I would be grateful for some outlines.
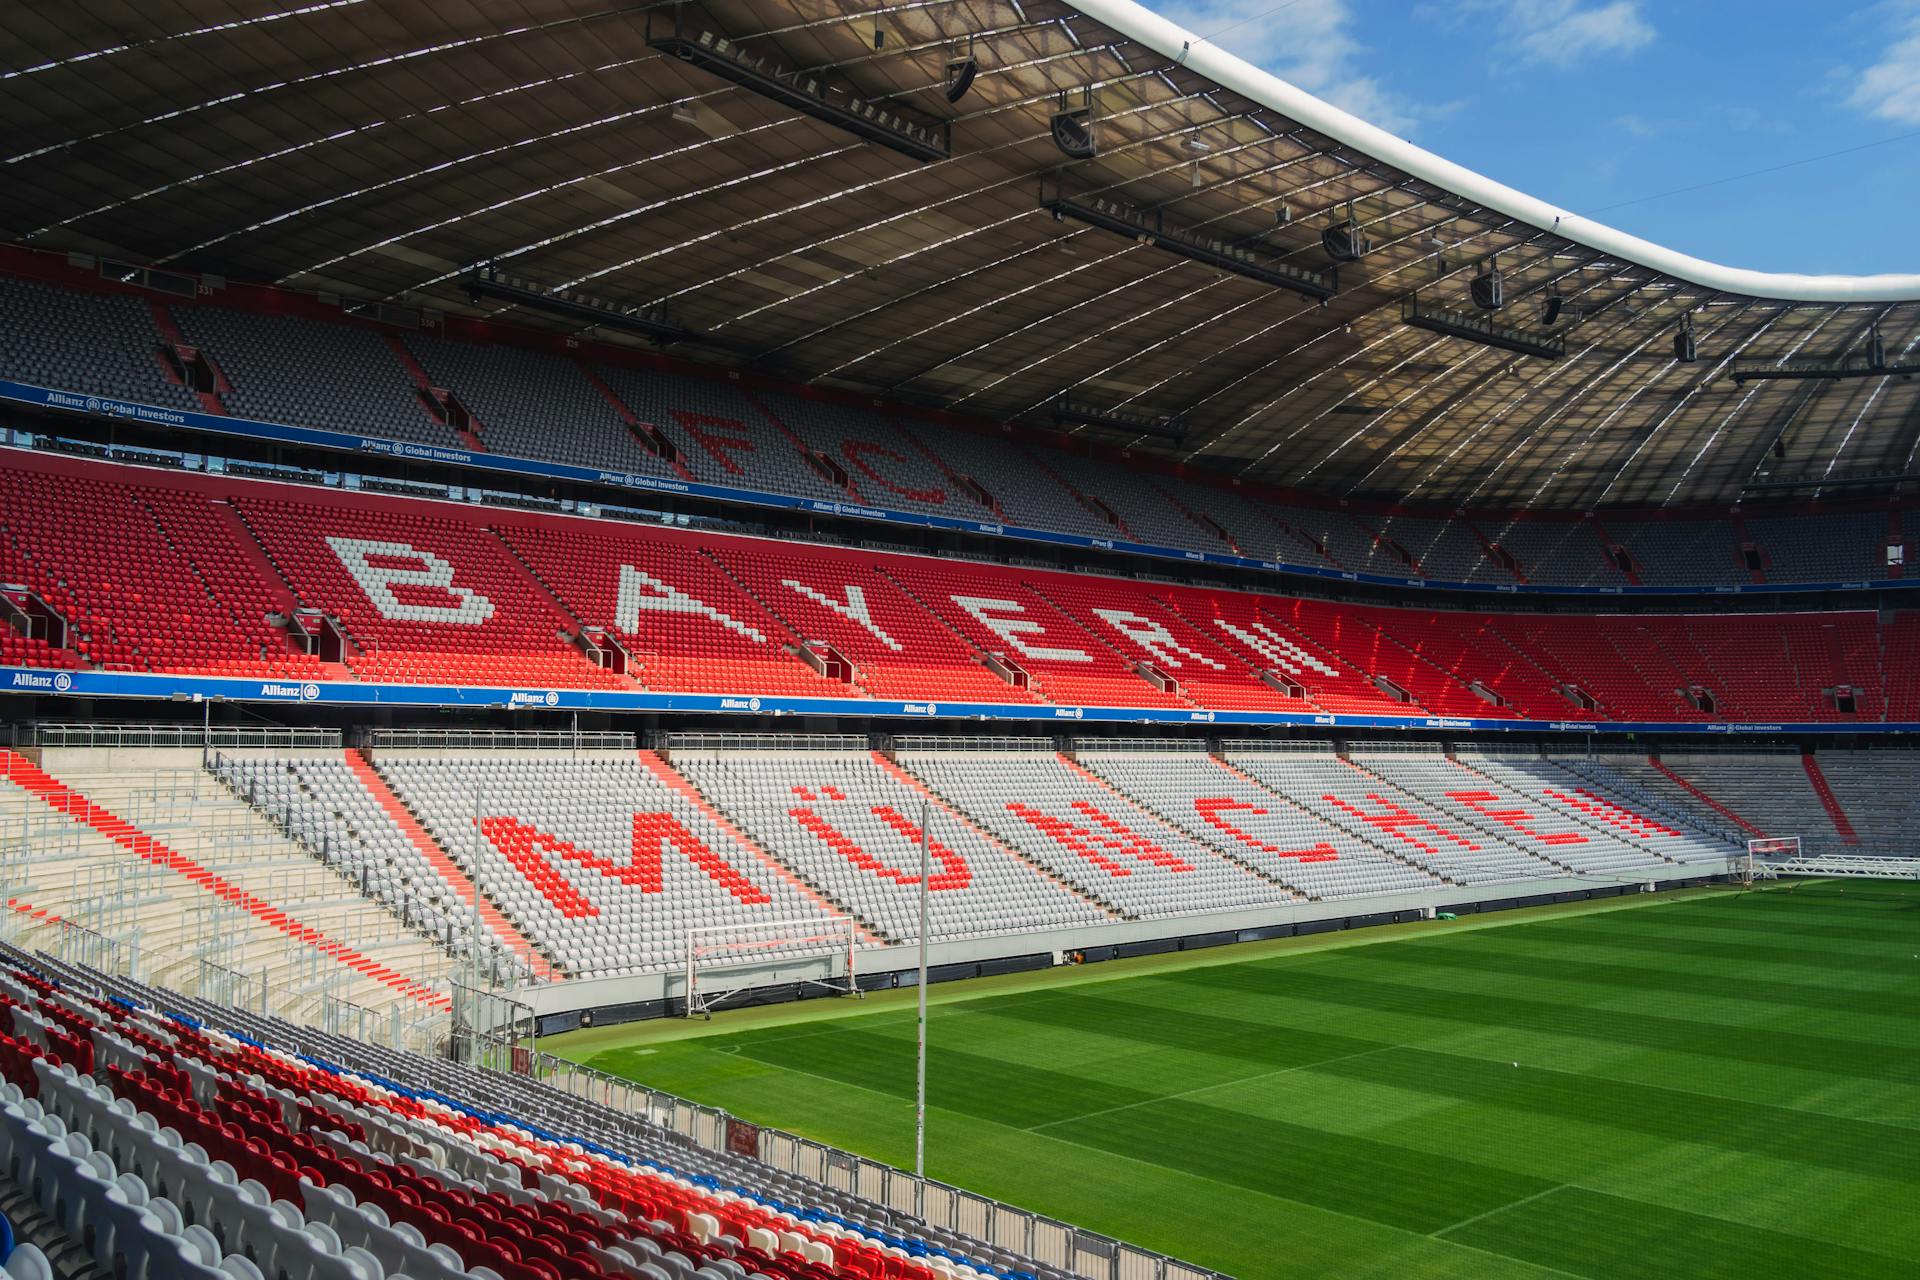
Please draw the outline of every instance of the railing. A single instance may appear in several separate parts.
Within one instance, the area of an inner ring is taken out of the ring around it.
[[[1397,754],[1439,756],[1444,753],[1443,744],[1435,742],[1380,740],[1357,740],[1346,743],[1347,754]]]
[[[1207,749],[1207,743],[1196,739],[1164,738],[1144,738],[1127,735],[1109,738],[1089,737],[1072,739],[1070,746],[1076,752],[1179,752],[1202,755]]]
[[[1741,742],[1708,740],[1696,743],[1689,740],[1683,747],[1672,750],[1663,750],[1658,753],[1662,758],[1701,755],[1777,756],[1790,756],[1796,758],[1802,753],[1799,745],[1761,742]]]
[[[779,1172],[807,1178],[884,1207],[900,1229],[912,1231],[916,1223],[969,1236],[983,1243],[1092,1280],[1232,1280],[1219,1273],[930,1179],[923,1182],[907,1171],[783,1131],[752,1125],[726,1113],[544,1052],[487,1063],[496,1070],[532,1069],[548,1083],[585,1100],[652,1122],[711,1151],[750,1155]]]
[[[178,724],[110,724],[36,723],[20,727],[27,744],[47,748],[72,747],[202,747],[284,749],[299,748],[322,749],[341,747],[343,739],[338,729]]]
[[[599,750],[632,751],[638,747],[635,734],[605,731],[450,729],[371,729],[366,734],[367,745],[376,749],[544,750]]]
[[[1046,737],[1011,737],[995,736],[973,737],[922,735],[900,735],[893,740],[898,751],[931,751],[1022,752],[1052,752],[1056,749],[1054,740]]]
[[[335,963],[314,957],[330,966],[326,981],[307,977],[297,984],[271,982],[265,972],[249,974],[201,957],[185,956],[116,939],[59,918],[31,919],[13,916],[0,931],[0,941],[106,974],[116,975],[234,1008],[249,1009],[339,1035],[351,1035],[373,1045],[426,1054],[440,1053],[448,1042],[450,1015],[431,1011],[412,1001],[398,998],[383,1009],[369,1008],[339,997],[331,989],[346,977]]]
[[[705,732],[701,733],[667,733],[659,736],[659,745],[668,750],[749,750],[816,751],[867,751],[868,739],[863,735],[818,735]]]
[[[1228,748],[1234,753],[1298,754],[1331,757],[1333,753],[1333,744],[1317,740],[1264,739],[1245,741],[1233,741]]]
[[[476,949],[487,972],[498,982],[532,983],[532,971],[471,915],[457,929],[450,922],[440,932],[428,927],[424,911],[417,919],[412,900],[404,896],[389,897],[376,891],[368,878],[369,859],[346,850],[349,824],[307,790],[304,780],[276,796],[263,795],[253,779],[239,771],[234,760],[217,752],[206,770],[253,817],[265,822],[316,863],[311,872],[282,877],[273,900],[281,903],[296,879],[304,890],[318,887],[323,906],[340,911],[342,889],[359,896],[345,899],[352,907],[373,910],[381,933],[376,937],[344,936],[340,939],[361,947],[393,939],[394,924],[458,961],[472,962]],[[311,924],[316,918],[310,908],[303,913]]]

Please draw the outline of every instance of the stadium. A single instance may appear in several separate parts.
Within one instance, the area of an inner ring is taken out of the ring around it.
[[[1267,1277],[1858,1277],[1920,1274],[1920,616],[1907,575],[1920,535],[1920,275],[1776,274],[1693,258],[1500,184],[1292,86],[1130,0],[649,5],[85,2],[1,18],[0,442],[0,1274],[19,1280],[1256,1280]]]

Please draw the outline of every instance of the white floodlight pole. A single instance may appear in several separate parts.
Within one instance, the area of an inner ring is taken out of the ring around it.
[[[469,1037],[474,1066],[483,1065],[479,1039],[479,1007],[481,924],[480,886],[481,870],[481,825],[482,805],[480,785],[476,779],[473,796],[473,833],[471,849],[473,894],[470,942],[471,977],[469,1024]]]
[[[916,1215],[924,1220],[927,1023],[927,997],[930,855],[930,800],[923,799],[920,848],[918,980],[918,1011],[915,1145]]]

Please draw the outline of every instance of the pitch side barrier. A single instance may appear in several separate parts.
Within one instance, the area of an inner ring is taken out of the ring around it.
[[[1920,734],[1920,722],[1804,722],[1732,723],[1536,720],[978,703],[511,687],[310,681],[93,670],[66,670],[0,666],[0,693],[82,698],[148,699],[193,702],[221,701],[273,704],[697,714],[742,714],[762,716],[830,716],[928,721],[951,720],[1280,727],[1595,734],[1777,735],[1786,734]]]
[[[1376,586],[1456,591],[1487,595],[1605,597],[1620,596],[1729,596],[1920,588],[1920,578],[1799,583],[1609,586],[1461,582],[1396,576],[1089,536],[990,522],[892,510],[869,504],[814,499],[617,471],[176,409],[58,389],[0,380],[0,400],[33,407],[244,438],[468,468],[487,472],[705,499],[735,504],[833,515],[884,523],[970,533],[1018,541]]]

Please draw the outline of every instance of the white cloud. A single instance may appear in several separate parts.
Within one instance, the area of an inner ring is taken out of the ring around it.
[[[1175,0],[1155,6],[1164,17],[1189,31],[1383,129],[1404,134],[1428,113],[1374,77],[1362,73],[1358,66],[1367,50],[1352,33],[1356,22],[1347,0],[1299,0],[1276,10],[1273,0]]]
[[[1567,68],[1595,56],[1633,53],[1652,42],[1657,33],[1642,11],[1641,0],[1609,0],[1605,3],[1584,3],[1580,0],[1468,0],[1464,10],[1494,14],[1497,25],[1495,38],[1501,53],[1525,63]],[[1438,10],[1424,9],[1426,16],[1436,16]]]
[[[1582,8],[1571,0],[1519,0],[1511,6],[1528,28],[1515,39],[1519,50],[1531,59],[1563,67],[1576,63],[1592,55],[1632,53],[1654,40],[1654,28],[1642,17],[1637,0],[1619,0],[1600,6]]]
[[[1893,7],[1894,26],[1890,42],[1884,45],[1879,60],[1860,73],[1848,98],[1849,105],[1878,118],[1905,124],[1920,124],[1920,0]]]

